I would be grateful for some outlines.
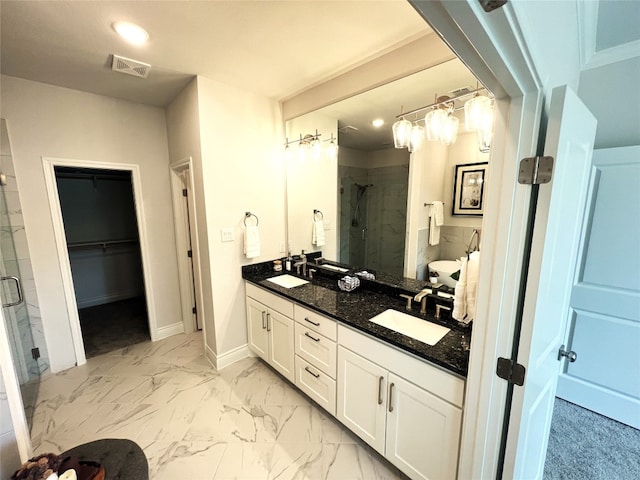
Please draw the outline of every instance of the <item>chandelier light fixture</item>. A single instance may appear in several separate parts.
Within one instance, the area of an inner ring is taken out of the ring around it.
[[[493,100],[487,96],[478,94],[485,88],[478,88],[473,91],[467,91],[452,98],[447,96],[436,97],[434,103],[408,112],[397,115],[398,120],[394,123],[392,128],[395,148],[408,148],[411,153],[418,150],[425,139],[429,141],[438,141],[447,146],[456,143],[460,120],[453,114],[457,111],[464,109],[466,130],[477,132],[479,149],[483,152],[489,152],[493,125]],[[418,119],[413,122],[407,121],[406,117],[425,110],[428,110],[424,118],[425,127],[418,126]],[[463,104],[462,102],[472,95],[474,96]]]

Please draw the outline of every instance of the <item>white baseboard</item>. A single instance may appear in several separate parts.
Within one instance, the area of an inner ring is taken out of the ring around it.
[[[153,332],[151,333],[152,341],[156,341],[160,340],[179,334],[184,333],[184,326],[182,322],[177,322],[167,326],[157,328],[155,334]]]
[[[217,355],[211,350],[209,346],[205,345],[205,355],[216,370],[221,370],[230,365],[251,355],[247,344],[241,346],[219,355]]]
[[[77,308],[80,309],[96,306],[136,297],[140,296],[144,296],[144,291],[128,291],[119,293],[102,295],[83,299],[77,299]]]

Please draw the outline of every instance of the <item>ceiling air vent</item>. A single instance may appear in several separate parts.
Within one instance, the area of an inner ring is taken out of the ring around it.
[[[141,62],[120,56],[113,54],[112,70],[115,71],[142,78],[147,78],[151,69],[151,65]]]
[[[467,94],[473,92],[472,87],[468,86],[463,86],[465,87],[458,88],[449,92],[448,92],[451,96],[452,98],[455,97]]]

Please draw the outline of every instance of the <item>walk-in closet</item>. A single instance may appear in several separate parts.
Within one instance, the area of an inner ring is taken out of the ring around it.
[[[131,171],[105,170],[69,167],[55,167],[56,180],[62,214],[85,353],[88,358],[112,351],[150,339],[141,256]]]

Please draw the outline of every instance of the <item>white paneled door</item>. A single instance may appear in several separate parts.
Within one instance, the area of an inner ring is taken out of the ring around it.
[[[546,135],[545,154],[555,158],[552,184],[540,186],[531,255],[531,266],[527,283],[525,306],[525,318],[530,318],[534,310],[534,323],[523,324],[518,359],[527,369],[524,387],[515,387],[503,478],[542,479],[554,402],[561,365],[557,354],[565,339],[566,326],[571,316],[569,299],[577,268],[578,252],[584,224],[582,220],[588,192],[594,138],[597,122],[575,93],[566,87],[558,87],[553,90]]]
[[[579,271],[571,293],[571,312],[567,350],[576,352],[577,358],[574,363],[566,362],[558,384],[557,396],[636,428],[640,428],[640,146],[598,150],[594,151],[590,197],[584,213],[584,233],[579,255]]]

